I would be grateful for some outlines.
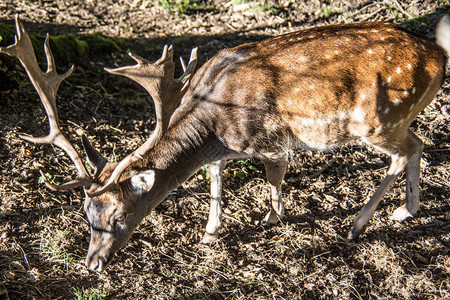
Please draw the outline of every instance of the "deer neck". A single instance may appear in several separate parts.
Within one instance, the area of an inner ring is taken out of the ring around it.
[[[144,196],[152,203],[148,203],[148,212],[162,202],[169,193],[180,185],[196,172],[200,167],[212,161],[219,160],[228,156],[230,152],[216,136],[211,128],[209,121],[197,106],[191,107],[181,107],[175,113],[171,119],[169,127],[157,145],[151,150],[146,158],[135,163],[131,168],[137,171],[155,170],[155,181],[154,186],[150,192]]]

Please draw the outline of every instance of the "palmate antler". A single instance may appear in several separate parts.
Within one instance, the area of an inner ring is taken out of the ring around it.
[[[20,60],[28,75],[40,98],[48,117],[49,125],[49,133],[47,136],[38,138],[26,135],[20,135],[20,137],[30,142],[41,144],[53,144],[64,150],[69,156],[76,166],[79,176],[77,179],[68,182],[60,185],[54,185],[48,182],[42,171],[40,171],[48,187],[53,190],[65,190],[81,186],[89,185],[93,180],[87,171],[78,153],[60,131],[56,105],[56,97],[57,91],[62,81],[72,74],[73,66],[65,73],[61,75],[56,72],[55,61],[49,45],[49,35],[46,36],[44,47],[47,61],[47,72],[42,72],[39,66],[28,34],[25,30],[17,14],[16,16],[16,28],[17,34],[15,37],[15,44],[9,46],[5,48],[0,47],[0,52],[16,57]]]
[[[91,197],[104,193],[117,184],[123,171],[134,162],[146,156],[149,151],[157,144],[168,127],[170,118],[187,90],[197,62],[197,47],[192,50],[188,65],[180,58],[184,73],[180,78],[174,79],[173,75],[175,66],[173,62],[173,46],[165,46],[161,58],[153,64],[136,55],[128,54],[138,63],[133,66],[127,66],[114,69],[104,69],[110,73],[125,76],[137,82],[147,90],[154,100],[157,123],[154,131],[146,142],[120,162],[114,170],[106,184],[92,192]],[[51,184],[43,175],[46,185],[53,190],[65,190],[81,186],[89,187],[93,181],[78,153],[60,131],[56,105],[56,96],[59,86],[63,80],[70,76],[73,70],[73,66],[64,74],[60,75],[56,72],[54,59],[49,46],[49,39],[48,34],[44,44],[48,67],[45,73],[40,70],[29,36],[16,14],[16,28],[17,32],[15,44],[9,46],[5,48],[0,47],[0,52],[16,57],[20,60],[40,98],[48,117],[50,130],[47,136],[38,138],[26,135],[20,135],[21,138],[34,143],[52,144],[64,150],[75,164],[79,175],[77,179],[58,185]],[[88,143],[84,137],[83,144]]]
[[[116,69],[104,68],[107,72],[128,77],[143,86],[149,93],[153,99],[155,105],[156,121],[156,127],[147,141],[137,149],[122,160],[116,167],[105,185],[88,195],[95,196],[105,192],[117,184],[124,170],[133,163],[145,157],[150,150],[157,144],[168,127],[171,116],[181,101],[188,88],[197,63],[197,48],[192,49],[189,62],[187,66],[181,57],[180,58],[184,73],[178,79],[174,79],[173,47],[165,45],[163,51],[161,58],[153,63],[129,52],[129,56],[133,58],[137,63],[136,65],[117,68]]]

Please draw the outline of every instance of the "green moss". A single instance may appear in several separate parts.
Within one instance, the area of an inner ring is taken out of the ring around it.
[[[123,42],[119,39],[110,38],[98,33],[94,33],[96,34],[84,35],[77,37],[72,34],[68,34],[56,36],[50,36],[50,46],[58,65],[77,64],[81,64],[86,62],[90,55],[104,55],[122,51],[121,46]],[[14,26],[2,24],[0,24],[0,46],[6,46],[14,43],[15,30]],[[44,57],[44,52],[43,45],[46,37],[42,35],[37,35],[29,34],[39,62],[43,61]]]
[[[13,26],[9,25],[1,24],[0,22],[0,46],[6,46],[14,43],[14,40],[15,30]]]
[[[0,91],[13,89],[18,87],[21,81],[19,76],[17,72],[13,72],[17,60],[5,54],[0,54]],[[14,43],[15,30],[13,26],[2,24],[0,24],[0,46],[5,47],[9,45]]]
[[[80,36],[80,41],[87,43],[89,50],[90,54],[99,55],[110,54],[114,52],[121,52],[122,50],[121,48],[122,42],[120,39],[116,39],[105,36],[99,33],[94,33],[96,34],[86,35]]]
[[[50,46],[54,54],[55,60],[60,65],[74,64],[79,64],[84,61],[86,61],[88,54],[88,49],[89,47],[87,43],[78,39],[72,34],[66,34],[68,35],[52,36],[50,38]]]

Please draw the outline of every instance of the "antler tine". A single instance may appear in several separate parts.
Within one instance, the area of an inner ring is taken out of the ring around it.
[[[187,73],[192,73],[193,69],[194,70],[197,63],[197,54],[198,48],[196,47],[191,50],[191,52],[189,62],[187,67],[186,64],[182,57],[180,57],[180,59],[182,67],[184,73],[183,75]]]
[[[186,71],[186,67],[187,67],[185,62],[183,58],[180,56],[180,59],[179,57],[182,67],[184,73]]]
[[[139,65],[145,64],[150,62],[149,61],[137,55],[130,52],[129,51],[128,55],[135,60],[138,64]]]
[[[52,144],[64,150],[76,166],[79,175],[78,179],[59,185],[54,185],[48,182],[44,176],[45,183],[51,190],[64,190],[80,186],[88,185],[91,181],[91,178],[85,167],[83,162],[71,143],[64,137],[59,128],[59,123],[56,105],[56,93],[62,81],[72,74],[73,66],[64,74],[58,74],[55,69],[55,63],[53,55],[49,45],[49,35],[47,35],[44,46],[47,62],[47,69],[46,74],[42,72],[38,64],[30,38],[19,19],[18,15],[16,15],[16,28],[17,34],[15,37],[15,44],[11,45],[6,48],[0,48],[0,52],[17,57],[25,69],[42,102],[49,121],[49,134],[44,137],[36,137],[25,135],[20,135],[20,137],[30,142],[37,143]]]
[[[171,45],[165,45],[163,49],[163,52],[161,58],[154,63],[159,64],[166,62],[172,62],[173,60],[173,46]]]
[[[183,86],[180,91],[183,95],[186,92],[190,84],[190,80],[192,76],[196,66],[197,62],[197,52],[198,48],[197,47],[192,49],[189,62],[187,66],[185,65],[184,60],[180,59],[181,60],[184,73],[183,74],[178,80],[179,81],[183,84]]]

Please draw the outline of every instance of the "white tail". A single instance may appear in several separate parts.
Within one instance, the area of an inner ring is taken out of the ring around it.
[[[435,35],[436,43],[440,46],[446,51],[447,57],[450,57],[450,16],[446,15],[442,17],[436,28],[436,33]]]

